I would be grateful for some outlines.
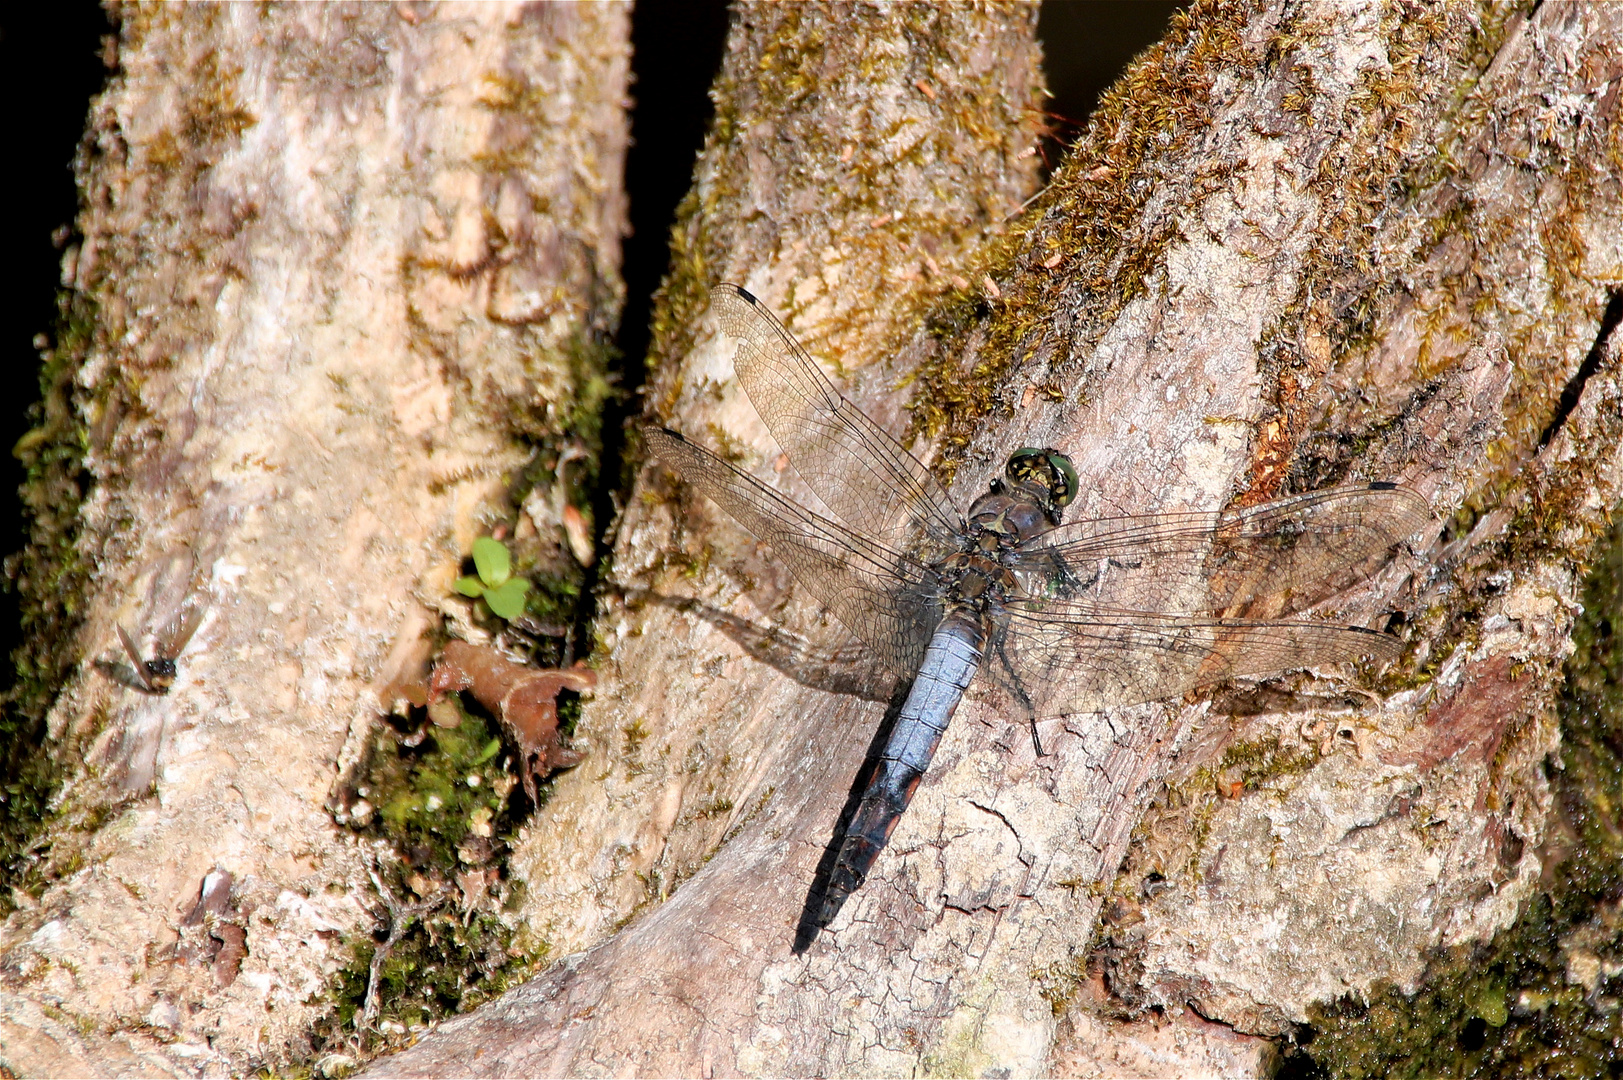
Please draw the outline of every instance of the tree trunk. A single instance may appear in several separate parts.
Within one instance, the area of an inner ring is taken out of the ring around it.
[[[1406,654],[1383,671],[1297,673],[1167,702],[1043,722],[1041,758],[1020,725],[972,694],[872,877],[803,955],[790,952],[813,881],[893,688],[849,681],[843,630],[722,513],[650,465],[627,500],[596,625],[598,684],[575,734],[586,755],[512,844],[512,954],[557,961],[533,980],[371,1066],[374,1074],[1258,1073],[1267,1041],[1337,995],[1419,978],[1428,948],[1483,939],[1512,920],[1541,875],[1557,692],[1585,562],[1620,495],[1623,13],[1598,3],[1507,7],[1199,2],[1124,76],[1035,204],[1038,57],[1030,8],[745,6],[735,13],[710,136],[673,237],[673,266],[656,308],[649,412],[771,477],[783,469],[704,313],[707,286],[730,279],[752,290],[836,370],[846,394],[938,468],[965,506],[1017,445],[1059,446],[1076,460],[1084,492],[1067,516],[1210,509],[1351,479],[1401,480],[1431,500],[1439,524],[1320,612],[1403,635]],[[344,827],[385,698],[415,673],[439,617],[479,634],[449,585],[474,536],[513,516],[510,484],[537,443],[558,472],[616,310],[626,26],[621,8],[137,8],[125,14],[120,76],[93,114],[82,247],[70,264],[77,328],[52,361],[76,402],[32,438],[40,494],[81,439],[93,486],[74,515],[46,516],[23,574],[41,626],[40,683],[58,654],[77,664],[49,717],[55,759],[75,762],[3,943],[0,1049],[25,1073],[275,1069],[316,1052],[310,1033],[362,953],[442,894],[401,899],[387,844]],[[118,624],[151,649],[174,611],[208,608],[166,697],[119,683]],[[567,572],[561,498],[527,498],[539,568]]]
[[[66,682],[49,716],[49,748],[65,780],[4,932],[5,1007],[0,1040],[10,1068],[33,1076],[278,1071],[308,1059],[342,971],[389,913],[373,882],[391,856],[382,846],[335,825],[328,798],[364,753],[395,688],[420,673],[441,608],[468,622],[449,586],[474,537],[514,515],[509,492],[538,452],[580,438],[574,414],[602,383],[605,344],[619,317],[628,14],[624,5],[505,5],[152,6],[119,8],[118,73],[94,105],[79,168],[82,243],[66,258],[67,322],[47,369],[58,377],[46,424],[23,441],[36,478],[26,493],[39,516],[22,583],[35,619],[35,678],[50,681],[52,655],[67,657]],[[177,645],[175,613],[204,613],[169,694],[150,693],[119,646],[122,626],[142,651]],[[530,502],[536,569],[568,572],[571,557],[544,486]],[[77,467],[91,479],[82,503],[61,505]]]
[[[717,121],[680,228],[657,326],[656,415],[770,473],[776,456],[701,316],[704,285],[738,279],[838,368],[850,396],[895,431],[915,430],[967,504],[1014,445],[1057,445],[1075,456],[1086,493],[1070,516],[1209,508],[1354,478],[1403,481],[1432,500],[1439,524],[1325,611],[1365,625],[1399,615],[1406,655],[1352,694],[1347,672],[1249,683],[1220,694],[1044,723],[1041,760],[1018,728],[972,699],[960,709],[929,776],[870,880],[805,956],[790,953],[807,892],[883,704],[858,700],[763,629],[793,627],[806,650],[833,649],[841,636],[768,557],[703,500],[684,501],[657,467],[643,473],[618,536],[614,572],[626,600],[600,615],[604,682],[580,723],[592,758],[559,786],[518,850],[532,927],[569,959],[504,999],[444,1026],[373,1074],[820,1074],[1258,1071],[1265,1036],[1305,1019],[1311,1003],[1420,975],[1428,947],[1483,938],[1512,919],[1539,876],[1556,693],[1584,563],[1619,494],[1616,287],[1623,278],[1618,182],[1619,14],[1604,5],[1386,7],[1328,3],[1197,6],[1119,82],[1041,201],[1009,224],[967,184],[1008,174],[1007,203],[1019,198],[1013,87],[987,94],[982,72],[1019,82],[972,25],[895,48],[892,22],[856,61],[857,28],[824,31],[818,12],[743,9],[717,89]],[[939,230],[945,215],[911,199],[920,178],[985,235]],[[1161,1006],[1164,1023],[1118,1024],[1096,1005]],[[981,138],[990,155],[929,153],[944,136]],[[956,161],[965,179],[931,185],[929,171]]]

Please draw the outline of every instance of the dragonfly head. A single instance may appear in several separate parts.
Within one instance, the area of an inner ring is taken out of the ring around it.
[[[1014,452],[1008,460],[1005,471],[1008,479],[1016,485],[1034,487],[1044,494],[1049,504],[1045,509],[1057,522],[1061,510],[1075,499],[1079,484],[1078,475],[1070,459],[1052,448],[1044,449],[1025,447]]]

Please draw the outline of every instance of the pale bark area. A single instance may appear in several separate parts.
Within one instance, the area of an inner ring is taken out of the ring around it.
[[[530,452],[517,436],[555,432],[583,372],[571,351],[611,333],[619,311],[628,48],[625,6],[472,5],[224,5],[120,7],[119,70],[93,108],[81,173],[83,246],[66,261],[65,279],[94,325],[74,378],[92,488],[80,509],[78,553],[90,573],[75,648],[83,659],[50,716],[50,739],[68,774],[38,873],[50,885],[4,924],[0,1051],[10,1068],[27,1075],[243,1074],[305,1059],[312,1021],[331,1005],[332,975],[377,923],[370,847],[336,826],[325,802],[382,710],[378,693],[427,658],[429,628],[473,539],[509,511],[506,483]],[[119,622],[147,647],[184,596],[207,597],[208,615],[182,656],[173,692],[152,696],[117,682]],[[246,958],[230,972],[164,957],[212,871],[233,875],[227,915],[246,929]]]
[[[1511,920],[1536,880],[1549,795],[1541,768],[1557,736],[1550,715],[1585,557],[1620,494],[1618,342],[1603,342],[1569,411],[1561,397],[1596,342],[1609,291],[1623,281],[1616,116],[1623,73],[1623,12],[1603,5],[1545,4],[1535,12],[1321,2],[1204,6],[1129,73],[1041,204],[977,248],[963,230],[927,250],[916,226],[952,216],[908,192],[963,198],[966,186],[928,181],[948,165],[1018,201],[1017,118],[971,89],[1004,78],[1003,108],[1017,103],[1030,26],[996,27],[1009,12],[956,13],[904,48],[898,24],[827,27],[816,9],[745,9],[718,85],[718,118],[675,249],[653,400],[661,417],[778,477],[773,449],[701,316],[704,285],[731,278],[761,295],[816,350],[839,363],[854,400],[901,432],[899,376],[932,362],[913,404],[941,418],[965,504],[1015,445],[1056,445],[1076,457],[1085,493],[1070,515],[1212,508],[1344,478],[1401,480],[1431,498],[1440,523],[1323,612],[1373,626],[1400,612],[1411,650],[1386,673],[1327,672],[1218,697],[1250,714],[1231,722],[1207,698],[1046,722],[1041,760],[1021,730],[971,696],[874,875],[805,957],[789,953],[802,902],[882,706],[823,690],[811,665],[766,664],[745,630],[783,625],[819,646],[841,640],[765,554],[704,502],[680,500],[658,468],[644,472],[618,536],[615,571],[627,602],[603,613],[604,679],[579,728],[592,754],[536,819],[520,852],[533,927],[568,958],[531,983],[372,1068],[375,1074],[1146,1074],[1259,1071],[1261,1045],[1182,1010],[1269,1035],[1329,996],[1418,975],[1426,946],[1481,938]],[[1165,1020],[1121,1025],[1090,1011],[1106,989],[1089,958],[1103,895],[1112,890],[1109,988],[1132,1005],[1166,1005]],[[897,346],[942,285],[930,262],[973,283],[945,300],[930,329]],[[894,142],[931,134],[974,141],[934,160]]]
[[[1296,368],[1301,400],[1281,418],[1300,456],[1326,470],[1350,463],[1358,475],[1400,478],[1426,492],[1456,527],[1376,576],[1369,591],[1411,620],[1411,649],[1377,703],[1249,720],[1236,735],[1216,727],[1181,756],[1168,783],[1180,793],[1149,819],[1122,886],[1137,892],[1142,874],[1157,869],[1170,879],[1118,935],[1145,1002],[1194,1002],[1203,1015],[1266,1034],[1307,1019],[1306,1007],[1385,980],[1412,989],[1431,947],[1483,940],[1511,921],[1545,869],[1541,849],[1550,803],[1544,760],[1557,744],[1554,711],[1587,562],[1623,492],[1623,335],[1601,318],[1623,289],[1623,11],[1611,5],[1549,4],[1508,22],[1485,71],[1459,105],[1417,122],[1396,191],[1383,199],[1354,262],[1310,283],[1306,313],[1284,319],[1283,366]],[[1318,757],[1307,773],[1266,777],[1239,800],[1219,799],[1209,789],[1238,778],[1217,769],[1221,742],[1264,737]],[[1326,359],[1326,316],[1362,301],[1372,306],[1373,342]],[[1262,482],[1280,453],[1264,439],[1253,449],[1252,475]],[[1193,841],[1187,823],[1205,804],[1204,837]],[[1430,73],[1416,80],[1422,100],[1443,88]],[[1450,35],[1466,27],[1456,12],[1442,12]],[[1341,433],[1369,440],[1354,457]],[[1335,43],[1358,48],[1356,33]]]

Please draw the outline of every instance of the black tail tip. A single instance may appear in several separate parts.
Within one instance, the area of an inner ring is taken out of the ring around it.
[[[849,883],[838,881],[831,882],[819,895],[810,896],[801,916],[792,947],[794,955],[803,955],[818,936],[835,918],[855,888],[861,884],[860,880],[850,887],[844,887]]]
[[[816,921],[803,919],[797,929],[792,946],[792,953],[797,956],[804,955],[820,933],[822,928]]]
[[[843,903],[843,897],[834,903],[831,910],[827,895],[811,897],[801,914],[792,946],[792,954],[801,956],[809,949]]]

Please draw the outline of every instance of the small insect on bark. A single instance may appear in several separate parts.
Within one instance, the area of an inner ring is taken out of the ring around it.
[[[122,624],[117,626],[119,637],[142,688],[152,694],[166,694],[173,685],[177,676],[176,660],[200,625],[206,610],[204,603],[191,603],[181,609],[155,637],[153,659],[144,660],[135,640]]]

